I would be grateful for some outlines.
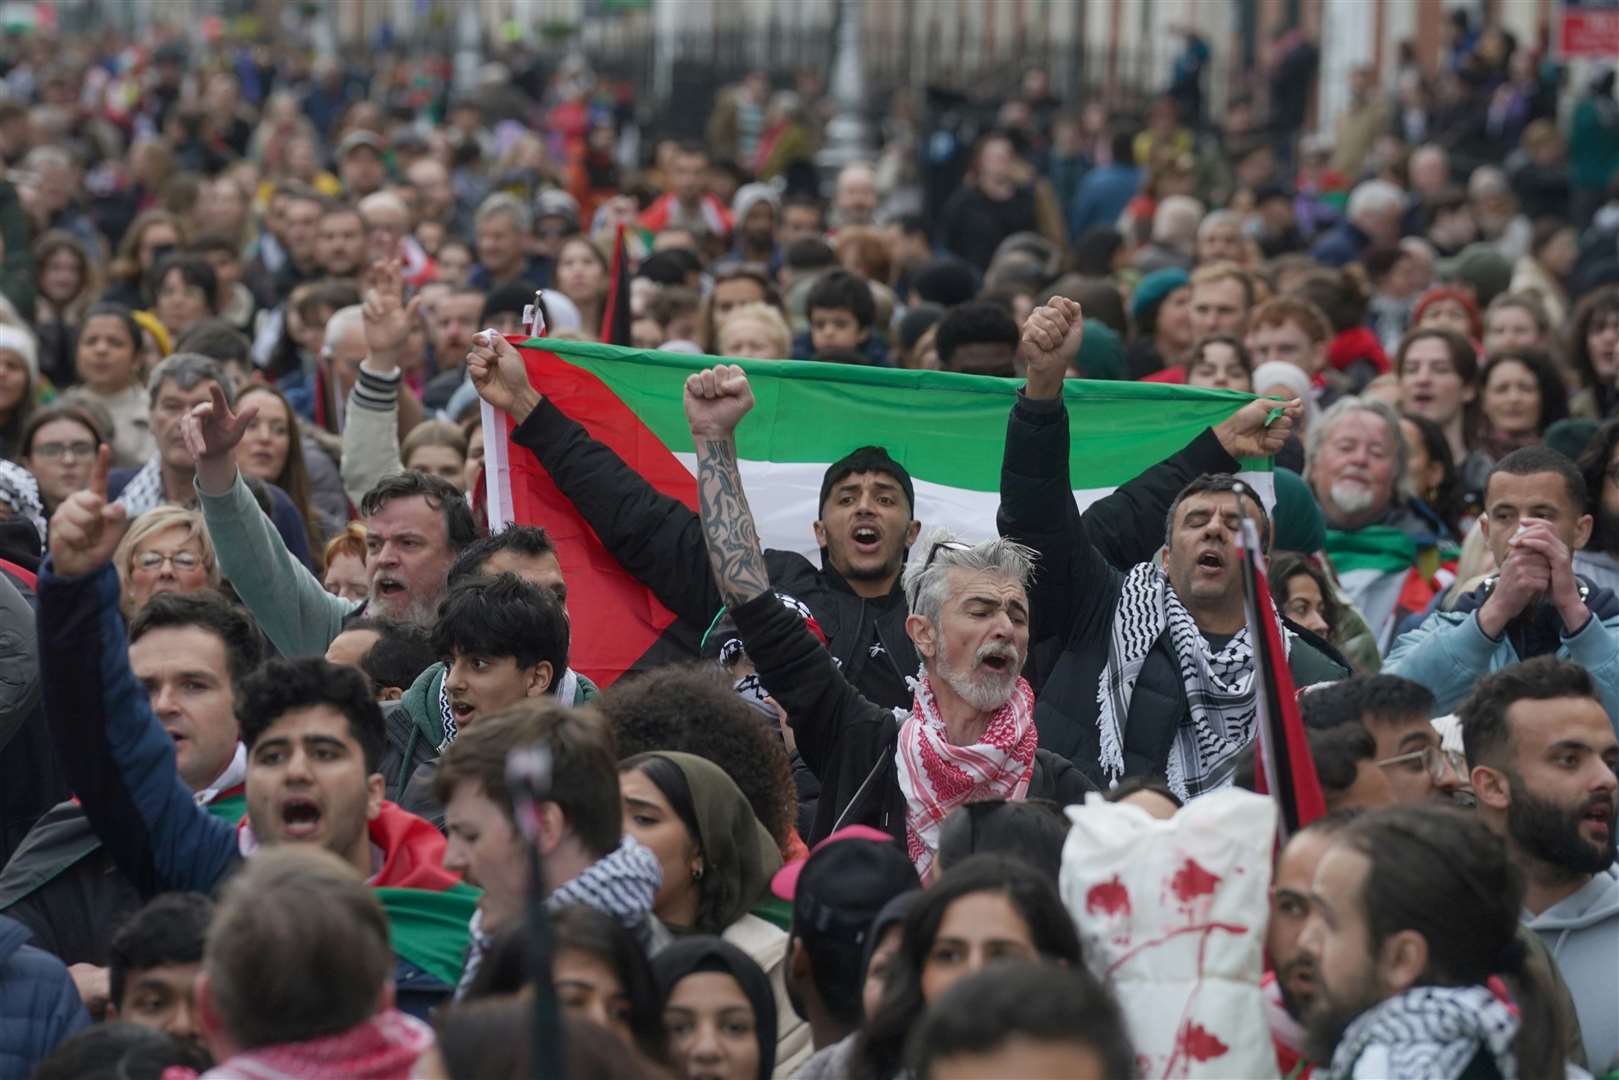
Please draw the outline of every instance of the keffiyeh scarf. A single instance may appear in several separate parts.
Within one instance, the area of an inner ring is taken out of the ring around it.
[[[128,482],[115,501],[125,505],[128,518],[132,520],[165,502],[161,470],[161,456],[155,453]]]
[[[1512,1047],[1520,1026],[1519,1018],[1503,1000],[1485,986],[1453,987],[1424,986],[1386,1000],[1361,1014],[1349,1025],[1337,1047],[1326,1073],[1327,1080],[1354,1080],[1375,1077],[1385,1080],[1456,1080],[1481,1049],[1489,1053],[1503,1080],[1517,1080],[1517,1060]]]
[[[992,717],[980,741],[965,747],[951,744],[927,674],[913,681],[914,697],[910,714],[895,710],[901,721],[896,752],[898,780],[907,802],[906,851],[924,881],[936,855],[941,822],[952,810],[968,802],[989,799],[1024,799],[1031,781],[1038,741],[1033,715],[1033,693],[1026,679],[1018,678],[1010,698]]]
[[[1101,674],[1097,693],[1101,767],[1113,783],[1123,776],[1124,727],[1141,667],[1160,635],[1167,630],[1191,714],[1178,728],[1166,768],[1168,785],[1183,801],[1227,785],[1233,777],[1235,756],[1253,740],[1256,711],[1255,666],[1249,627],[1244,626],[1224,647],[1214,653],[1162,570],[1148,562],[1136,565],[1126,576],[1111,630],[1107,663]],[[1284,650],[1291,650],[1291,636],[1283,631]]]
[[[554,890],[545,900],[546,908],[553,910],[570,905],[579,905],[591,908],[614,918],[631,931],[639,931],[652,909],[657,890],[661,883],[662,871],[656,854],[626,834],[618,848]]]
[[[35,530],[42,547],[46,542],[46,522],[43,505],[36,478],[24,468],[10,461],[0,460],[0,502],[9,507],[13,515],[28,520]]]
[[[237,1055],[203,1074],[203,1080],[286,1080],[317,1076],[339,1076],[369,1080],[407,1080],[416,1062],[434,1043],[433,1030],[425,1023],[396,1010],[389,1009],[346,1031],[305,1041],[256,1048]],[[164,1071],[163,1080],[179,1080],[197,1077],[193,1070],[171,1067]]]

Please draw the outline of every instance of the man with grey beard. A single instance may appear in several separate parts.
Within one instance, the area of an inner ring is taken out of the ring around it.
[[[1406,449],[1397,416],[1389,406],[1375,399],[1351,397],[1342,398],[1313,423],[1307,433],[1305,476],[1322,510],[1328,528],[1325,548],[1348,599],[1361,613],[1375,636],[1380,653],[1387,653],[1401,619],[1420,610],[1438,590],[1432,576],[1439,564],[1437,548],[1443,524],[1424,516],[1407,500]]]
[[[887,709],[868,701],[850,684],[805,621],[773,595],[758,534],[740,482],[734,432],[755,401],[742,368],[724,364],[688,378],[684,403],[696,446],[700,516],[715,578],[763,687],[786,710],[801,756],[823,784],[811,844],[844,825],[860,823],[884,830],[903,843],[920,876],[926,879],[937,853],[940,822],[956,807],[984,799],[1046,798],[1073,804],[1094,788],[1072,764],[1037,747],[1033,694],[1021,675],[1029,644],[1028,580],[1033,567],[1029,550],[1005,539],[971,545],[936,533],[915,546],[902,580],[910,613],[904,627],[923,664],[910,710]]]

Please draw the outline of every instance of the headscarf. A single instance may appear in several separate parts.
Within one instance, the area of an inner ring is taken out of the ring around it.
[[[689,975],[710,972],[729,974],[735,980],[752,1007],[759,1054],[758,1080],[769,1080],[774,1071],[777,1036],[777,1007],[770,981],[758,964],[739,948],[717,937],[702,935],[679,939],[662,949],[652,960],[653,971],[665,1008],[675,987]]]
[[[658,751],[644,756],[663,758],[680,770],[689,791],[704,868],[699,890],[705,900],[699,908],[710,912],[715,924],[695,927],[702,932],[721,932],[742,917],[766,894],[771,877],[783,865],[779,847],[757,818],[749,802],[731,778],[716,763],[693,754],[671,751]]]

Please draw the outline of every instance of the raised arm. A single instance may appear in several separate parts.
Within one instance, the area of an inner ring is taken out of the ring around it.
[[[399,359],[420,306],[420,297],[404,302],[401,267],[397,259],[375,261],[368,270],[362,315],[368,352],[346,406],[341,467],[344,489],[350,501],[358,507],[364,494],[382,478],[403,470],[399,455],[402,404]]]
[[[215,385],[210,402],[199,404],[182,422],[182,431],[196,459],[196,485],[206,525],[214,544],[222,572],[278,650],[286,657],[321,656],[355,606],[327,592],[313,574],[289,552],[279,532],[262,512],[238,473],[233,451],[257,411],[251,405],[240,414],[232,413],[219,387]]]
[[[700,515],[714,578],[726,605],[734,614],[749,658],[753,661],[761,682],[787,713],[802,757],[821,778],[849,724],[859,719],[892,725],[892,714],[862,697],[842,675],[830,653],[815,639],[801,620],[773,597],[756,526],[743,489],[733,432],[755,401],[740,367],[722,365],[687,378],[684,403],[696,450]]]
[[[173,742],[150,710],[146,694],[129,667],[124,627],[118,609],[119,581],[109,561],[128,524],[122,505],[105,500],[105,475],[109,452],[104,446],[90,489],[72,495],[56,512],[50,530],[50,554],[39,580],[38,632],[47,717],[63,771],[91,823],[119,867],[145,897],[168,889],[209,891],[237,857],[234,830],[199,807],[178,773]]]
[[[703,530],[696,514],[679,500],[659,492],[609,448],[546,399],[533,387],[520,352],[503,339],[478,336],[468,357],[469,376],[483,399],[518,422],[512,440],[532,453],[619,565],[650,589],[666,608],[700,629],[705,628],[724,602],[708,569]]]

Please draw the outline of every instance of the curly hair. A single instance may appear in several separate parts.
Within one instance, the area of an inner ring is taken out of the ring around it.
[[[736,695],[725,675],[712,665],[702,663],[664,667],[638,677],[619,680],[596,703],[613,728],[621,759],[653,751],[684,751],[713,761],[730,775],[778,846],[784,845],[797,818],[797,796],[789,759],[781,737],[762,722],[758,714]]]

